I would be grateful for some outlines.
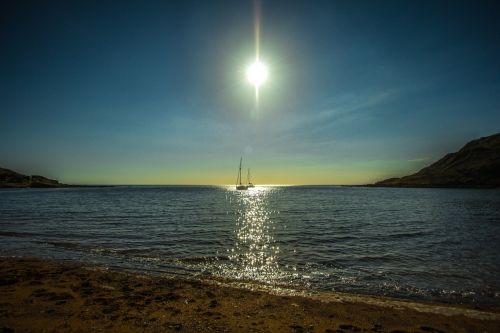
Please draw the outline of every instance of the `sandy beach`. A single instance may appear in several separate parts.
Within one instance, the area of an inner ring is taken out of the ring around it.
[[[134,274],[109,270],[77,263],[65,263],[29,258],[0,258],[0,329],[5,332],[227,332],[500,332],[500,312],[496,309],[474,309],[462,306],[449,306],[339,293],[331,294],[320,294],[308,297],[300,296],[277,295],[261,290],[252,290],[214,283]]]

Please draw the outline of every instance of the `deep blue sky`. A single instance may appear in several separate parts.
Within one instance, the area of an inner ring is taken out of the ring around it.
[[[245,80],[245,68],[254,56],[253,2],[249,1],[181,1],[177,3],[166,1],[113,2],[109,1],[3,1],[0,5],[0,166],[31,174],[41,174],[71,183],[234,183],[240,154],[252,169],[256,183],[294,183],[359,184],[414,172],[448,152],[459,149],[468,140],[500,132],[500,6],[494,2],[378,1],[262,1],[261,59],[269,66],[269,80],[262,86],[259,110],[255,112],[253,87]]]

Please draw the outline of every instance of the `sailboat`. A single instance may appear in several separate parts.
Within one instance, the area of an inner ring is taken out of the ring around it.
[[[250,169],[248,169],[247,178],[247,186],[248,188],[252,188],[255,187],[253,183],[251,182],[250,173]]]
[[[240,159],[240,163],[239,168],[238,175],[236,183],[236,190],[247,190],[248,188],[248,186],[243,184],[242,181],[241,177],[242,157]]]

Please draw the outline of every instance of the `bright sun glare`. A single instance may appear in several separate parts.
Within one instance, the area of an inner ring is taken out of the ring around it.
[[[266,81],[268,76],[268,70],[265,64],[264,64],[258,60],[256,60],[253,64],[249,65],[246,71],[246,76],[248,81],[257,87],[258,87]]]

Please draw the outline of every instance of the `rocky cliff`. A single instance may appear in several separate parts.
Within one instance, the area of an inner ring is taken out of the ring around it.
[[[373,186],[388,187],[454,187],[489,188],[500,187],[500,133],[486,137],[484,137],[469,142],[461,149],[457,152],[448,154],[436,162],[414,174],[399,178],[391,178],[378,182]]]
[[[5,168],[0,168],[0,188],[14,188],[35,187],[39,188],[48,187],[62,187],[66,185],[60,183],[56,180],[49,179],[39,175],[27,176]]]

